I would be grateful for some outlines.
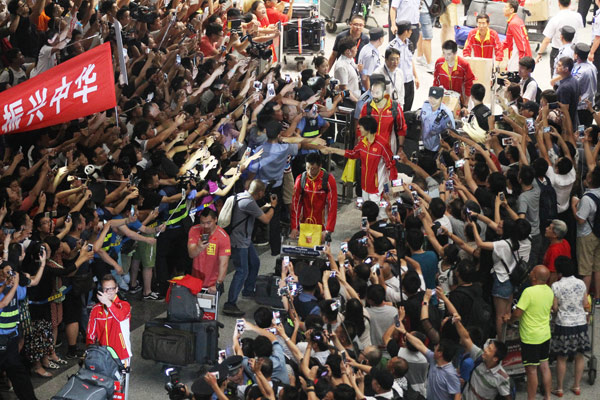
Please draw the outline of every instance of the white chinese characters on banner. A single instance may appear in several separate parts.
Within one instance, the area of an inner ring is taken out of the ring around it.
[[[31,125],[35,117],[39,118],[40,122],[43,121],[44,116],[40,109],[46,105],[47,99],[47,88],[43,88],[40,95],[40,90],[36,90],[35,97],[33,95],[29,97],[29,100],[32,105],[32,109],[27,112],[27,115],[31,115],[27,126]]]
[[[73,96],[75,98],[82,97],[82,102],[87,104],[88,100],[87,94],[97,91],[97,86],[88,86],[96,82],[96,73],[91,74],[94,69],[95,65],[94,64],[90,64],[84,68],[82,72],[75,82],[79,91],[75,92]]]
[[[23,113],[22,100],[18,100],[10,104],[4,106],[4,115],[3,115],[5,123],[2,126],[2,131],[6,133],[7,132],[19,128],[20,123]]]
[[[61,80],[61,85],[55,90],[48,107],[46,107],[48,88],[37,89],[34,94],[29,96],[29,100],[31,107],[26,114],[30,117],[26,126],[30,126],[36,117],[42,122],[44,118],[44,108],[54,107],[57,115],[61,113],[61,101],[69,98],[70,87],[73,83],[73,81],[67,82],[67,77],[63,76]],[[94,71],[95,65],[91,64],[83,68],[79,76],[74,82],[77,90],[73,92],[72,99],[81,98],[82,103],[88,103],[88,94],[98,91],[98,86],[94,85],[97,77]],[[19,129],[24,112],[22,99],[4,106],[4,123],[1,128],[3,133]]]

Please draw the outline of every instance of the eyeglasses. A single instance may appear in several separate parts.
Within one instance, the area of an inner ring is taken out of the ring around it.
[[[106,287],[108,288],[103,288],[103,292],[107,293],[111,292],[115,292],[117,289],[117,287]]]
[[[351,23],[351,26],[358,27],[363,27],[366,26],[362,23]]]

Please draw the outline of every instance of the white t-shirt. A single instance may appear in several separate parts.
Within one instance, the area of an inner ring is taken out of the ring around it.
[[[573,167],[566,175],[561,175],[555,172],[553,167],[549,165],[546,175],[550,181],[556,192],[557,198],[557,209],[559,213],[566,211],[570,205],[570,196],[571,190],[576,179],[576,172]]]
[[[38,58],[36,67],[31,71],[31,77],[36,76],[52,68],[57,65],[56,55],[52,53],[53,47],[45,45],[40,50]]]
[[[525,80],[521,80],[520,84],[521,88],[521,95],[523,98],[528,100],[535,101],[536,99],[537,90],[538,86],[536,81],[532,78],[530,82],[528,84],[526,88],[525,87]],[[516,112],[518,113],[518,109]]]
[[[354,60],[341,55],[335,63],[334,78],[338,80],[340,85],[346,85],[346,89],[352,92],[356,98],[359,98],[361,94],[360,92],[358,71],[355,64]]]
[[[560,29],[565,26],[572,26],[575,30],[575,35],[573,43],[577,43],[578,32],[580,32],[583,28],[583,21],[581,16],[578,12],[568,9],[560,10],[560,11],[549,20],[543,31],[544,36],[552,39],[551,43],[552,47],[558,49],[562,46]]]
[[[494,265],[491,272],[494,272],[500,282],[506,282],[509,278],[509,272],[512,272],[516,265],[516,260],[519,256],[526,262],[528,262],[531,249],[531,243],[529,239],[527,239],[519,242],[519,249],[514,256],[512,252],[508,240],[493,241],[494,250],[493,248],[493,257]],[[508,273],[507,271],[504,265],[508,268]]]

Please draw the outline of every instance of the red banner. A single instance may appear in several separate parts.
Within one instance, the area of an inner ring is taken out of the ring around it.
[[[59,65],[0,94],[0,134],[28,131],[58,124],[116,107],[115,84],[110,43],[105,43]]]

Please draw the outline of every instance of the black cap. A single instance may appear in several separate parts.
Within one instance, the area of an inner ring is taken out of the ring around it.
[[[203,375],[195,380],[192,385],[191,390],[194,394],[201,395],[210,395],[214,392],[210,385],[206,382]],[[219,376],[217,380],[219,386],[228,376],[228,369],[225,365],[221,364],[217,364],[210,369],[207,373],[212,372],[218,372]]]
[[[379,385],[385,390],[391,390],[394,382],[394,378],[392,374],[386,370],[376,369],[378,368],[372,368],[370,374],[373,380],[376,380]]]
[[[242,366],[243,357],[238,355],[234,355],[227,358],[221,364],[227,367],[229,376],[235,375]]]
[[[560,33],[563,34],[569,34],[574,35],[576,31],[575,30],[572,26],[568,25],[566,25],[560,28]]]
[[[369,33],[370,41],[375,41],[383,37],[384,36],[384,32],[383,28],[377,27],[369,30]]]
[[[588,44],[580,42],[573,46],[574,50],[574,51],[582,53],[588,53],[591,51],[591,47]]]
[[[406,20],[402,20],[396,23],[396,24],[398,31],[399,32],[403,32],[408,30],[412,28],[412,25],[410,21]]]
[[[318,267],[310,266],[307,265],[298,271],[298,275],[299,283],[303,286],[315,286],[321,279],[322,275]]]
[[[384,78],[386,77],[382,74],[372,74],[370,77],[370,81],[371,85],[375,83],[376,82],[383,82],[386,86],[389,82]]]
[[[429,93],[428,97],[432,97],[436,99],[440,99],[443,97],[444,93],[444,88],[440,87],[430,87]]]
[[[299,101],[305,101],[307,100],[315,94],[313,90],[307,85],[303,85],[303,86],[297,89],[296,94],[297,92],[297,97]]]

